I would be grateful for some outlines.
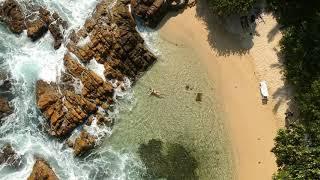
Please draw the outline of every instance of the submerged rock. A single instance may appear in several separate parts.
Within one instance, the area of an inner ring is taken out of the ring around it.
[[[45,160],[41,159],[37,159],[35,165],[34,163],[33,169],[31,174],[28,178],[28,180],[57,180],[59,179],[54,172],[50,166]]]
[[[0,20],[6,23],[9,28],[13,33],[17,33],[18,34],[22,33],[25,28],[26,30],[25,20],[25,16],[19,3],[14,0],[7,0],[1,5],[0,6]]]
[[[202,98],[203,94],[201,93],[197,93],[196,97],[196,101],[199,102],[203,101],[202,100]]]
[[[1,150],[0,151],[0,165],[1,165],[5,163],[9,166],[11,166],[17,168],[21,163],[21,158],[14,150],[10,144],[6,144],[8,145],[3,146]]]

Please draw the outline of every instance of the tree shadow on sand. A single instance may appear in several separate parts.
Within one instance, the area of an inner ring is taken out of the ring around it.
[[[196,7],[196,13],[197,17],[204,21],[206,24],[208,32],[208,41],[212,49],[216,50],[219,55],[225,56],[235,54],[242,55],[247,53],[252,48],[253,44],[252,39],[254,37],[249,35],[245,37],[241,37],[240,34],[234,34],[227,31],[224,24],[221,19],[213,15],[213,12],[209,8],[207,0],[198,0]]]
[[[173,144],[169,143],[163,143],[161,140],[152,139],[146,144],[141,144],[138,150],[138,154],[145,165],[147,169],[147,177],[144,179],[161,179],[176,180],[180,179],[187,180],[195,180],[199,179],[197,176],[195,171],[198,165],[195,159],[182,145],[174,143]]]
[[[287,103],[287,111],[285,112],[294,112],[294,116],[289,119],[285,118],[285,126],[287,127],[299,117],[299,113],[297,105],[295,101],[294,100],[294,91],[295,91],[290,83],[283,77],[284,84],[281,88],[280,86],[272,95],[272,97],[275,101],[276,99],[275,104],[272,110],[274,114],[278,113],[280,106],[284,104],[285,103]],[[281,51],[279,51],[275,48],[272,50],[276,51],[277,58],[279,62],[280,63],[272,64],[270,68],[282,68],[284,59],[281,53]],[[269,33],[268,36],[268,40],[274,36],[275,32],[279,30],[279,26],[275,26]],[[285,71],[281,72],[284,73],[284,72]]]

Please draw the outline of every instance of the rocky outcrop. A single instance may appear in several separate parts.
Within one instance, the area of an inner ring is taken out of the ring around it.
[[[46,23],[41,19],[37,19],[35,20],[27,23],[27,36],[33,40],[34,41],[38,40],[41,37],[48,31],[48,27]]]
[[[38,159],[34,165],[33,168],[31,175],[28,178],[28,180],[57,180],[59,179],[54,172],[50,166],[46,161],[42,159]]]
[[[6,99],[2,97],[0,97],[0,119],[11,114],[13,111],[12,107],[11,107]],[[0,121],[0,126],[1,124],[1,119]]]
[[[166,14],[170,11],[176,11],[182,9],[187,6],[188,2],[188,0],[140,0],[142,1],[135,0],[131,0],[132,14],[133,14],[138,17],[144,21],[146,25],[152,28],[155,28]]]
[[[45,33],[49,30],[52,35],[54,39],[54,49],[58,49],[61,46],[63,38],[63,33],[60,29],[66,29],[68,25],[66,21],[64,21],[56,12],[52,13],[43,7],[28,7],[28,13],[24,13],[19,3],[14,0],[6,0],[0,7],[0,20],[6,23],[10,30],[14,33],[21,34],[23,30],[27,29],[27,36],[31,38],[31,40],[35,41],[42,37]]]
[[[0,20],[7,24],[7,25],[12,32],[15,33],[20,34],[26,28],[25,23],[25,16],[19,4],[14,0],[7,0],[1,5],[0,6]]]
[[[74,142],[69,142],[69,146],[73,148],[75,156],[80,156],[84,154],[86,152],[92,149],[95,145],[96,137],[90,134],[84,130],[82,130],[79,136],[79,137],[76,138]]]
[[[111,84],[110,83],[105,81],[95,73],[92,71],[85,68],[68,54],[64,57],[65,66],[68,72],[74,77],[80,79],[83,85],[82,94],[84,97],[93,101],[98,105],[102,105],[102,102],[107,102],[112,103],[113,92],[113,88]]]
[[[61,46],[63,39],[63,35],[60,29],[60,25],[56,22],[52,23],[49,26],[49,30],[54,39],[54,49],[59,49],[60,45]]]
[[[91,126],[94,121],[96,126],[111,126],[113,121],[104,116],[108,116],[100,113],[101,109],[107,111],[114,100],[114,89],[118,86],[107,81],[117,81],[119,86],[123,85],[122,81],[127,77],[134,81],[156,61],[155,56],[144,47],[144,41],[135,28],[135,22],[130,13],[126,2],[119,1],[110,9],[108,1],[102,1],[97,6],[91,18],[87,19],[83,28],[78,31],[71,34],[69,42],[67,46],[68,50],[65,55],[64,59],[65,71],[62,75],[59,84],[53,83],[49,84],[43,81],[37,81],[37,105],[43,114],[48,120],[50,127],[49,131],[51,135],[59,137],[64,137],[68,135],[78,126]],[[68,141],[69,146],[73,148],[76,156],[80,156],[95,146],[97,137],[90,134],[84,129],[76,139],[72,142]],[[85,67],[90,61],[95,60],[105,67],[104,74],[105,78],[100,77],[94,72]]]
[[[7,166],[16,167],[17,169],[21,163],[21,158],[14,150],[10,144],[6,144],[8,145],[3,146],[1,150],[0,151],[0,165],[6,163]]]
[[[107,79],[114,79],[123,80],[124,75],[133,79],[138,75],[146,70],[156,59],[143,45],[144,41],[135,29],[135,23],[130,14],[126,5],[121,2],[117,3],[110,11],[106,2],[102,2],[97,6],[96,10],[91,19],[88,19],[82,29],[73,35],[70,42],[67,46],[70,52],[74,54],[84,63],[86,63],[93,59],[105,66],[105,75]]]
[[[66,29],[68,25],[67,26],[67,22],[62,19],[56,12],[52,13],[43,7],[40,7],[39,9],[34,12],[34,14],[29,17],[27,21],[27,35],[34,41],[39,39],[40,38],[49,30],[54,40],[54,49],[58,49],[61,46],[63,38],[63,34],[60,29]]]
[[[49,84],[43,81],[37,81],[37,105],[42,112],[45,117],[49,120],[50,127],[49,131],[51,135],[60,137],[65,136],[69,134],[78,126],[84,123],[87,118],[93,113],[97,110],[97,106],[92,102],[82,96],[70,91],[66,90],[60,93],[57,85],[53,83]]]

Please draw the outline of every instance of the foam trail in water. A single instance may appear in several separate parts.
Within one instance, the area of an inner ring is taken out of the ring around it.
[[[146,26],[144,26],[140,20],[137,20],[137,25],[136,29],[144,40],[145,40],[145,44],[149,51],[150,51],[154,54],[158,56],[162,55],[158,49],[159,39],[159,35],[157,31],[150,28]]]

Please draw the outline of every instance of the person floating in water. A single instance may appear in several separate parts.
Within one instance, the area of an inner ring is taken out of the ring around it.
[[[154,89],[150,88],[150,90],[149,88],[150,94],[148,95],[153,96],[160,98],[162,97],[160,92]]]

